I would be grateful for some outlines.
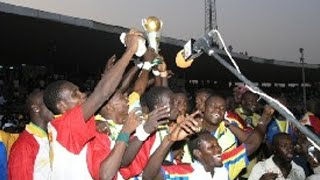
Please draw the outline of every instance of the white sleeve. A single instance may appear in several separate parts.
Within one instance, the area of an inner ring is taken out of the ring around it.
[[[263,175],[266,173],[267,173],[264,166],[264,162],[258,162],[253,168],[249,177],[248,180],[259,180],[262,176]]]

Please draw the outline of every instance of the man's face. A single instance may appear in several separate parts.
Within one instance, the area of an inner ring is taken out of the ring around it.
[[[66,110],[67,111],[78,105],[82,104],[86,99],[87,98],[86,94],[80,91],[78,86],[77,86],[72,83],[68,82],[63,85],[62,90],[60,93],[62,100],[61,100],[64,105],[65,108],[60,110],[63,114]]]
[[[48,123],[49,122],[54,118],[54,116],[52,112],[45,106],[43,99],[43,92],[38,92],[40,93],[37,93],[34,100],[33,101],[32,109],[33,113],[37,113],[38,115],[41,119],[42,120]]]
[[[274,151],[275,156],[277,156],[287,162],[291,162],[293,158],[294,154],[293,152],[294,148],[291,137],[289,136],[284,136],[283,138],[279,138],[279,142],[274,145]]]
[[[174,97],[174,107],[178,109],[179,110],[179,114],[181,115],[185,115],[187,110],[188,100],[186,95],[182,93],[176,93]]]
[[[157,106],[157,107],[161,107],[165,106],[170,108],[170,115],[169,119],[172,120],[176,120],[179,114],[179,113],[178,109],[174,106],[174,93],[173,93],[169,91],[165,93],[164,92],[162,96],[161,97],[160,102]]]
[[[199,92],[201,93],[197,93],[196,96],[195,100],[196,102],[196,109],[200,111],[202,113],[204,113],[205,109],[205,102],[209,96],[209,94],[204,92]]]
[[[206,102],[204,117],[205,121],[209,124],[215,125],[219,125],[222,120],[224,119],[224,115],[226,111],[226,103],[224,99],[220,97],[219,97],[214,96],[209,98],[207,104]]]
[[[110,101],[112,108],[116,113],[119,117],[119,118],[123,119],[128,115],[128,111],[129,107],[128,104],[128,100],[126,96],[121,93],[117,92],[116,92]]]
[[[248,93],[244,95],[242,100],[241,102],[242,108],[246,111],[251,114],[255,112],[256,112],[258,103],[257,104],[258,96],[252,93]]]
[[[223,165],[221,157],[222,150],[217,140],[213,136],[209,135],[208,135],[203,139],[202,139],[200,144],[199,151],[199,155],[197,155],[198,160],[201,162],[205,163],[205,165],[212,168],[212,169],[216,167],[222,167]]]

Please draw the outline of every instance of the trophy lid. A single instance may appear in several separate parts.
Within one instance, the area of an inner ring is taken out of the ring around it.
[[[149,17],[142,19],[142,24],[145,30],[149,31],[150,32],[157,32],[161,29],[162,25],[162,21],[158,18],[154,16],[149,16]]]

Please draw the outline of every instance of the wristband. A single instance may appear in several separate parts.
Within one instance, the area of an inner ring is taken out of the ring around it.
[[[135,65],[140,69],[142,69],[144,64],[143,62],[140,62]]]
[[[145,123],[144,122],[142,123],[136,128],[136,132],[135,135],[138,139],[140,141],[144,141],[151,135],[144,130],[144,125]]]
[[[126,145],[127,146],[128,146],[130,137],[129,133],[126,133],[120,132],[116,140],[117,142],[121,142],[120,141],[125,143]]]
[[[142,62],[138,59],[133,59],[134,64],[140,69],[143,67],[143,62]]]
[[[142,68],[143,69],[149,71],[150,71],[152,67],[152,64],[151,63],[147,61],[148,62],[144,62]]]
[[[162,72],[160,72],[160,77],[165,78],[168,76],[168,72],[166,71]]]
[[[155,76],[160,76],[160,72],[157,70],[152,70],[152,72],[154,75]]]
[[[258,125],[260,125],[264,126],[265,125],[262,121],[258,122],[257,126]]]

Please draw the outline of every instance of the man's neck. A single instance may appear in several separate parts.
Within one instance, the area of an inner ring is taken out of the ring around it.
[[[242,109],[242,114],[248,116],[253,116],[254,112],[249,111],[251,110],[246,110],[245,108],[241,107]]]
[[[286,161],[282,159],[282,158],[275,155],[272,159],[276,165],[281,171],[284,177],[287,178],[288,175],[290,174],[292,167],[291,161]]]
[[[203,126],[204,124],[204,129],[208,130],[210,132],[215,132],[217,130],[218,126],[219,125],[214,125],[209,123],[205,120],[202,122],[204,122]]]
[[[214,172],[215,167],[213,168],[205,163],[203,162],[199,162],[203,167],[205,171],[210,173],[213,178],[214,174],[215,170]]]
[[[47,123],[43,120],[42,120],[39,118],[33,118],[31,121],[32,123],[39,127],[46,132],[47,132]]]
[[[102,117],[108,120],[112,120],[113,122],[117,124],[121,124],[118,120],[117,115],[116,115],[112,113],[105,113],[100,115],[102,116]]]

